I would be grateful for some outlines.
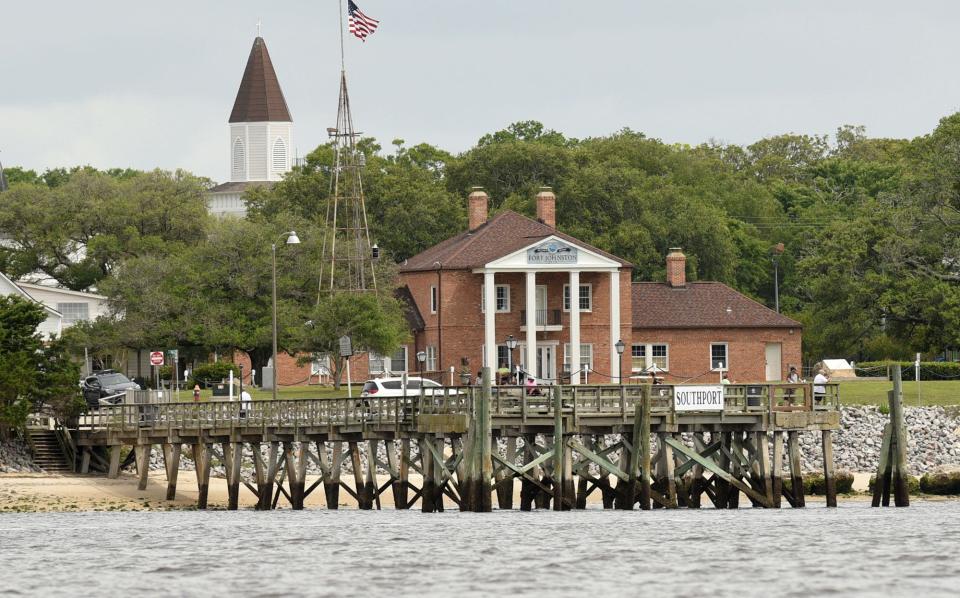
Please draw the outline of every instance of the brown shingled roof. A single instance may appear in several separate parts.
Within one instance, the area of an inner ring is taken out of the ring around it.
[[[632,308],[633,328],[801,328],[801,323],[778,313],[720,282],[692,282],[681,288],[673,288],[665,283],[642,282],[632,284]]]
[[[473,231],[465,232],[441,242],[409,259],[401,265],[400,272],[432,270],[435,262],[440,262],[444,269],[468,269],[479,268],[492,261],[510,254],[547,237],[555,236],[618,262],[624,266],[632,266],[629,262],[584,243],[545,224],[531,219],[507,209]]]
[[[230,123],[239,122],[293,122],[263,38],[257,37],[254,41],[229,121]]]

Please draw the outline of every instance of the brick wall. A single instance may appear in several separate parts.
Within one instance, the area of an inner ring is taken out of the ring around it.
[[[712,329],[669,329],[665,330],[639,329],[633,331],[633,343],[668,344],[669,372],[666,377],[667,383],[678,383],[688,379],[692,382],[719,382],[719,373],[710,371],[711,362],[710,347],[711,343],[727,342],[729,376],[732,381],[738,383],[765,381],[765,348],[767,343],[781,343],[781,379],[785,378],[790,365],[801,366],[801,331],[798,327],[790,335],[790,329],[778,328],[716,328]]]

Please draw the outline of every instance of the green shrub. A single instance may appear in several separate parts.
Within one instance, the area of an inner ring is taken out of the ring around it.
[[[940,495],[956,495],[960,494],[960,471],[954,471],[950,472],[930,473],[922,475],[919,484],[921,489],[925,494]]]
[[[921,381],[931,381],[960,378],[960,363],[952,362],[920,362]],[[857,362],[856,376],[861,377],[868,376],[873,377],[886,375],[889,379],[888,367],[899,362],[891,361]],[[915,377],[914,362],[905,361],[900,363],[901,367],[901,379],[905,381],[913,381]]]
[[[232,369],[235,377],[239,377],[240,370],[238,365],[224,361],[219,362],[200,364],[193,368],[190,374],[190,378],[187,383],[191,388],[198,383],[202,387],[225,380],[229,377],[229,373]]]
[[[908,476],[907,482],[908,488],[908,493],[912,495],[919,494],[921,491],[921,484],[920,479],[914,476]],[[874,492],[876,481],[876,476],[872,475],[869,480],[868,485],[868,492],[872,494]]]
[[[803,478],[804,494],[809,496],[824,495],[826,491],[824,478],[822,473],[807,473]],[[852,473],[845,471],[838,471],[835,475],[836,490],[838,494],[848,494],[852,492],[852,488],[854,477]],[[783,483],[787,488],[792,490],[791,478],[787,477],[783,479]]]

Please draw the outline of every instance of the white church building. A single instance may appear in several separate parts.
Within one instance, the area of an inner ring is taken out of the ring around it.
[[[271,186],[290,170],[293,150],[293,125],[291,116],[263,38],[258,36],[254,41],[229,120],[230,181],[213,187],[207,194],[207,205],[210,213],[219,217],[243,217],[247,212],[242,196],[249,188],[257,186]]]

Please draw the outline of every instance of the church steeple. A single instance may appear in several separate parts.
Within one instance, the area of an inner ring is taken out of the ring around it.
[[[231,182],[279,181],[290,169],[293,144],[293,134],[292,119],[264,40],[258,35],[254,41],[229,120],[230,138]]]
[[[230,123],[243,122],[293,122],[264,40],[258,36],[254,41],[229,121]]]

